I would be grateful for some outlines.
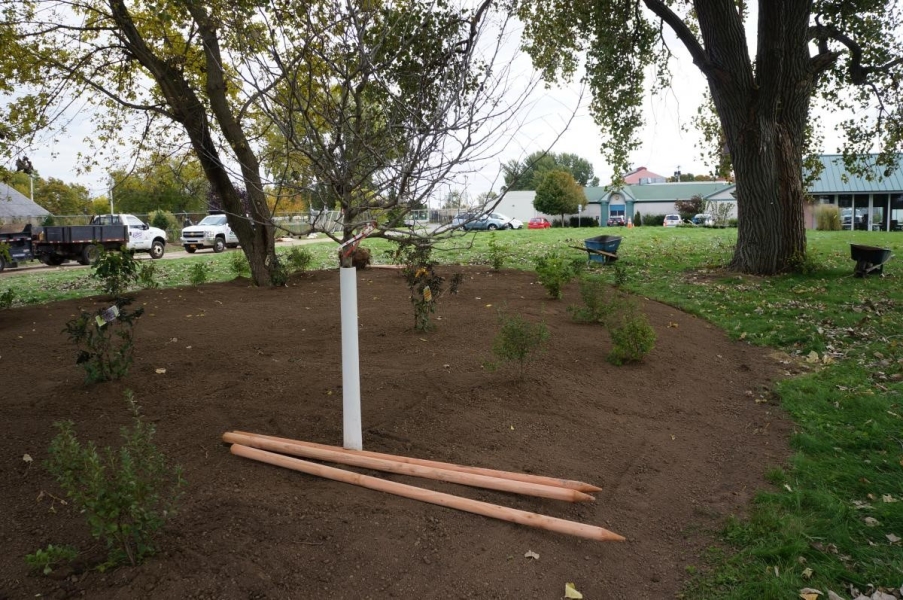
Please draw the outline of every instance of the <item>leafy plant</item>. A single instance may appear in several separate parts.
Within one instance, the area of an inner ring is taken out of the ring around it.
[[[534,261],[535,269],[541,283],[548,293],[551,298],[557,299],[561,299],[563,286],[570,282],[576,275],[576,269],[574,263],[563,256],[556,253],[552,252],[535,258]]]
[[[449,292],[455,296],[458,292],[460,286],[464,279],[464,275],[461,273],[454,273],[451,278],[449,286]]]
[[[211,271],[211,267],[206,262],[200,261],[196,261],[191,266],[189,273],[189,280],[192,285],[197,286],[204,284],[208,281]]]
[[[575,321],[598,323],[605,325],[611,324],[617,315],[621,314],[625,307],[625,301],[623,297],[614,292],[606,281],[598,276],[585,276],[580,279],[579,285],[580,293],[584,306],[572,306],[568,309]]]
[[[12,259],[11,254],[9,250],[9,244],[4,242],[0,242],[0,259],[1,259],[9,263],[13,262]]]
[[[402,273],[410,291],[410,300],[414,308],[415,324],[415,331],[426,331],[431,328],[431,315],[435,312],[436,302],[443,292],[443,285],[444,279],[435,272],[431,256],[432,246],[428,241],[416,240],[406,240],[399,242],[393,256],[396,262],[401,262],[403,266]]]
[[[39,571],[45,575],[49,575],[56,567],[74,560],[78,554],[77,550],[74,547],[66,545],[57,545],[49,544],[46,549],[39,549],[34,553],[26,555],[25,560],[29,567],[34,571]]]
[[[94,383],[119,379],[127,374],[132,362],[134,347],[134,324],[143,313],[143,307],[131,312],[125,308],[131,301],[120,298],[112,307],[101,309],[92,314],[82,310],[79,316],[67,322],[63,331],[68,334],[69,340],[74,342],[78,351],[76,363],[85,370],[87,383]]]
[[[654,347],[656,336],[655,332],[645,315],[631,310],[619,325],[610,327],[609,331],[613,345],[612,349],[607,358],[610,363],[620,365],[630,362],[637,362],[643,359]]]
[[[0,293],[0,309],[7,309],[11,307],[15,299],[16,293],[12,288],[8,288],[2,293]]]
[[[108,551],[106,567],[128,563],[135,566],[156,550],[154,540],[166,521],[173,516],[185,483],[180,466],[169,467],[163,454],[153,442],[155,427],[144,421],[130,389],[124,394],[134,423],[120,430],[123,443],[118,450],[108,447],[99,451],[93,442],[82,445],[77,439],[72,421],[55,422],[58,433],[52,441],[49,450],[48,468],[68,497],[86,518],[93,537],[104,542]]]
[[[502,269],[510,254],[508,245],[499,243],[495,233],[492,233],[488,243],[488,252],[490,264],[493,270],[498,271]]]
[[[137,283],[140,277],[140,264],[134,257],[133,253],[124,248],[120,251],[109,251],[99,248],[98,256],[92,267],[92,278],[100,281],[102,290],[114,298],[120,298],[129,287]]]
[[[229,268],[236,277],[250,277],[250,266],[247,258],[244,252],[233,252],[229,254]]]
[[[643,225],[643,218],[639,210],[636,210],[633,217],[632,222],[635,227],[639,227]]]
[[[308,270],[313,261],[313,254],[308,250],[297,246],[291,248],[287,254],[285,260],[289,270],[292,273],[300,272],[302,273]]]
[[[146,289],[154,289],[160,287],[157,278],[158,272],[157,263],[153,261],[141,261],[137,279],[137,282],[140,287]]]
[[[505,315],[500,310],[499,317],[500,328],[493,342],[492,351],[496,361],[483,364],[488,370],[493,371],[502,365],[513,364],[519,379],[524,379],[528,365],[544,350],[550,336],[548,329],[543,321],[532,323],[519,314]]]

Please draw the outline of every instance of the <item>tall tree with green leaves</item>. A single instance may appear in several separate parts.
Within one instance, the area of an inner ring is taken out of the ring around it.
[[[594,174],[593,165],[587,160],[571,153],[550,153],[538,151],[531,154],[522,160],[512,160],[502,165],[502,173],[505,183],[505,189],[509,191],[526,190],[536,190],[544,174],[553,170],[563,170],[569,172],[578,184],[584,187],[591,186],[598,186],[599,180]]]
[[[59,179],[53,178],[44,179],[35,171],[29,174],[17,171],[18,172],[8,172],[6,176],[6,183],[30,199],[33,190],[34,202],[54,215],[80,215],[89,214],[93,211],[89,191],[84,185],[67,183]]]
[[[551,170],[544,174],[536,190],[533,206],[537,211],[548,214],[560,214],[563,227],[565,223],[563,215],[577,212],[579,208],[585,206],[587,202],[583,187],[578,184],[570,172],[562,170]]]
[[[661,29],[670,28],[707,81],[721,129],[721,147],[730,157],[737,185],[738,239],[731,265],[737,271],[768,275],[793,269],[805,255],[803,160],[813,99],[820,98],[826,105],[850,115],[842,124],[847,134],[846,157],[851,167],[855,158],[880,148],[879,156],[858,165],[882,170],[895,162],[903,139],[903,52],[899,39],[903,16],[899,0],[758,0],[756,39],[747,39],[748,3],[734,0],[604,0],[549,3],[543,0],[515,0],[517,14],[525,23],[524,45],[548,80],[573,77],[581,56],[585,56],[585,77],[594,93],[591,110],[606,139],[602,148],[618,172],[626,172],[628,154],[638,146],[637,133],[644,120],[643,99],[646,92],[647,73],[654,72],[652,91],[661,91],[670,84],[669,62],[671,54]]]
[[[128,170],[112,170],[110,173],[113,180],[113,192],[116,212],[137,213],[144,214],[157,210],[167,211],[174,214],[190,212],[203,212],[207,210],[206,198],[209,184],[198,162],[191,156],[165,156],[154,153],[140,158],[137,164]]]

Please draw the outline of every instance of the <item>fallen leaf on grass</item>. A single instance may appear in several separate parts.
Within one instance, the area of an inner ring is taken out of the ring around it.
[[[528,550],[524,555],[525,558],[531,558],[535,560],[539,560],[539,554],[536,553],[531,550]]]
[[[164,368],[158,368],[156,369],[155,370],[156,374],[164,374],[166,373],[166,369]]]
[[[818,363],[819,361],[819,357],[818,353],[814,351],[810,351],[805,360],[808,363]]]
[[[881,496],[884,503],[894,503],[899,501],[891,495],[889,494],[885,494]]]
[[[880,525],[880,522],[876,519],[872,517],[866,517],[864,520],[866,526],[870,527],[874,527]]]
[[[897,536],[894,534],[886,534],[886,536],[890,543],[893,544],[897,543],[901,541],[901,538]]]
[[[816,600],[819,596],[824,594],[821,591],[813,588],[804,588],[800,590],[799,597],[805,600]]]
[[[808,567],[802,571],[802,577],[807,580],[811,578],[813,574],[813,569]]]
[[[583,598],[583,594],[576,590],[574,583],[569,582],[565,584],[565,598],[578,600]]]

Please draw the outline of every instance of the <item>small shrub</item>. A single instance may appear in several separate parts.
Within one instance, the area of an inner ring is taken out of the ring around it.
[[[118,451],[108,447],[99,452],[93,441],[83,445],[76,438],[73,422],[67,421],[54,423],[58,433],[52,441],[49,450],[48,469],[78,510],[85,515],[93,537],[104,541],[108,552],[105,568],[127,563],[136,565],[155,551],[154,539],[168,519],[174,515],[184,482],[180,466],[169,467],[165,457],[153,442],[155,427],[141,419],[140,411],[131,391],[126,391],[126,400],[133,418],[133,426],[120,429],[123,443]]]
[[[569,227],[595,227],[599,225],[598,218],[593,216],[585,215],[587,216],[569,216]]]
[[[621,287],[626,284],[629,278],[629,272],[626,266],[620,262],[611,263],[612,265],[614,280],[614,285],[617,287]]]
[[[546,290],[551,298],[557,299],[561,299],[563,286],[570,282],[575,276],[577,272],[575,262],[553,252],[534,258],[535,270],[541,284]]]
[[[49,544],[46,549],[39,549],[34,553],[26,555],[25,560],[29,567],[35,572],[40,572],[45,575],[49,575],[57,567],[70,562],[75,559],[78,553],[74,547],[66,545],[57,545]]]
[[[638,227],[643,225],[643,218],[640,212],[638,210],[634,212],[634,215],[632,219],[632,222],[635,227]]]
[[[495,233],[492,233],[488,243],[488,255],[490,264],[493,270],[498,271],[502,269],[510,254],[509,248],[507,245],[499,243]]]
[[[86,382],[93,383],[119,379],[127,374],[132,362],[134,347],[134,325],[143,312],[143,307],[131,312],[125,309],[130,301],[120,298],[112,307],[91,313],[81,310],[81,315],[67,322],[63,331],[68,334],[69,340],[75,343],[78,352],[76,362],[86,371]]]
[[[455,295],[458,293],[460,285],[464,279],[464,275],[461,273],[454,273],[451,278],[449,288],[449,292]]]
[[[415,331],[426,331],[431,328],[431,315],[435,312],[436,302],[443,292],[443,285],[444,279],[435,272],[431,256],[432,246],[428,241],[412,239],[398,242],[398,246],[393,255],[393,260],[403,265],[402,274],[410,290],[410,300],[414,308],[415,324]]]
[[[732,218],[728,219],[728,227],[733,228],[737,228],[738,226],[738,219],[736,218]]]
[[[605,280],[597,276],[587,276],[581,278],[579,285],[580,293],[584,306],[572,306],[567,308],[575,321],[589,323],[600,323],[604,325],[610,325],[619,313],[623,312],[625,304],[623,299],[613,291]]]
[[[167,232],[169,239],[178,241],[183,227],[182,222],[172,213],[168,211],[158,210],[152,211],[148,214],[148,221],[151,226],[162,229]]]
[[[249,263],[247,257],[244,252],[233,252],[229,254],[229,267],[232,273],[237,277],[250,277],[251,273]]]
[[[534,324],[517,314],[508,316],[500,312],[499,316],[500,328],[493,342],[492,349],[495,361],[483,364],[488,370],[493,371],[502,365],[510,364],[514,366],[519,379],[524,379],[528,365],[544,350],[549,338],[549,332],[543,320]]]
[[[835,205],[822,204],[817,206],[815,210],[816,222],[816,229],[826,231],[838,231],[842,229],[841,217],[839,208]]]
[[[133,253],[124,248],[120,251],[107,251],[99,248],[98,256],[92,267],[92,278],[100,281],[102,291],[114,298],[121,298],[129,287],[138,283],[140,276],[140,266]]]
[[[197,286],[202,285],[208,281],[211,272],[211,268],[209,264],[203,261],[197,261],[192,264],[189,271],[189,280],[192,286]]]
[[[804,275],[811,275],[815,273],[819,270],[819,265],[810,252],[803,252],[801,253],[796,253],[789,259],[789,267],[792,272]]]
[[[9,244],[4,242],[0,242],[0,258],[7,263],[11,263],[13,262],[9,248]]]
[[[11,288],[9,288],[0,294],[0,309],[9,309],[12,305],[15,299],[15,291]]]
[[[637,362],[643,359],[647,354],[653,350],[656,337],[655,331],[648,322],[648,320],[644,314],[631,311],[623,318],[623,322],[616,326],[608,328],[613,346],[606,360],[615,365],[620,365],[631,362]]]
[[[290,274],[285,262],[281,259],[279,255],[275,255],[275,263],[273,268],[270,273],[271,284],[276,287],[283,287],[287,286]]]
[[[313,260],[313,254],[308,250],[297,246],[291,248],[285,257],[285,262],[289,271],[292,273],[302,273],[308,270]]]
[[[137,282],[140,287],[144,289],[154,289],[159,287],[159,283],[157,282],[158,268],[157,263],[149,260],[140,261],[140,266],[137,279]]]

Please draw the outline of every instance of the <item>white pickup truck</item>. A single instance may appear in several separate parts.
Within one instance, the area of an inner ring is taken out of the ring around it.
[[[183,228],[180,239],[185,250],[189,253],[194,253],[199,249],[212,248],[214,253],[221,253],[226,247],[234,248],[239,245],[238,238],[231,229],[224,214],[211,214],[202,219],[198,224]]]
[[[146,252],[150,254],[151,258],[156,259],[163,257],[167,240],[167,233],[162,229],[148,225],[132,214],[106,214],[93,216],[90,225],[123,225],[127,227],[128,238],[127,249],[139,252]]]

